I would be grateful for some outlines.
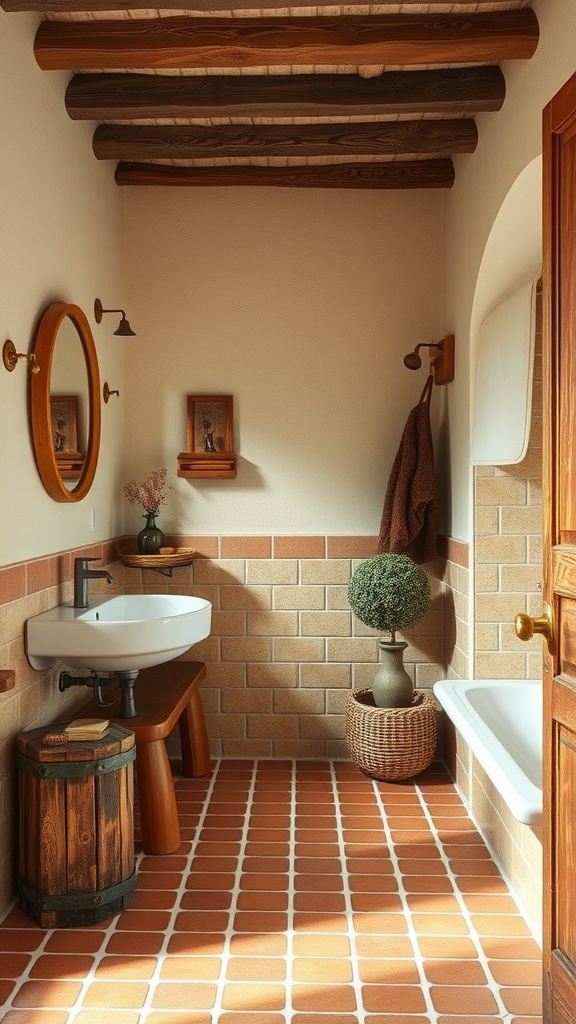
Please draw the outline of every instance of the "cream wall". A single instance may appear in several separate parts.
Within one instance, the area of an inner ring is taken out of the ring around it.
[[[478,115],[479,142],[475,155],[456,157],[456,186],[445,195],[444,222],[443,318],[445,332],[454,331],[456,338],[456,378],[454,387],[447,392],[448,412],[445,449],[450,452],[448,462],[443,464],[444,484],[451,494],[451,507],[445,532],[457,538],[471,539],[472,524],[469,455],[470,431],[470,337],[476,286],[484,251],[493,225],[510,189],[529,163],[542,152],[541,131],[542,109],[575,70],[576,6],[572,0],[534,0],[533,5],[540,24],[540,42],[534,58],[526,62],[510,62],[505,65],[506,101],[499,113]],[[491,307],[518,283],[519,260],[509,260],[494,282],[494,301],[484,294],[481,300]],[[539,207],[532,204],[526,209],[526,216],[532,224],[539,222],[541,215]]]
[[[126,189],[126,260],[127,304],[138,338],[126,344],[126,473],[141,479],[156,467],[167,465],[172,489],[160,523],[168,532],[257,534],[268,533],[377,534],[386,484],[408,411],[417,401],[426,378],[425,367],[418,374],[404,368],[401,357],[418,343],[437,338],[440,327],[441,266],[440,253],[442,197],[439,192],[377,192],[283,189]],[[234,395],[235,447],[240,455],[237,478],[231,482],[176,479],[176,455],[186,447],[186,394],[227,393]],[[137,509],[128,509],[128,523],[134,531],[141,526]],[[435,415],[441,409],[442,389],[436,389],[433,402]]]
[[[93,329],[102,375],[114,388],[122,385],[123,349],[105,325],[95,326],[92,314],[94,299],[99,294],[108,306],[121,302],[122,193],[114,184],[110,165],[96,163],[91,148],[92,125],[71,122],[62,102],[67,76],[38,70],[32,52],[37,17],[0,13],[0,121],[2,137],[0,167],[0,346],[10,337],[19,351],[30,351],[39,314],[50,301],[60,300],[77,304],[86,311]],[[22,360],[10,375],[0,363],[0,419],[3,516],[11,528],[0,531],[0,566],[107,538],[120,531],[122,507],[109,499],[117,490],[118,463],[121,456],[123,419],[119,406],[103,407],[102,456],[91,495],[78,504],[55,504],[42,487],[33,459],[27,409],[27,370]],[[89,519],[91,507],[96,509],[96,532],[90,532]]]

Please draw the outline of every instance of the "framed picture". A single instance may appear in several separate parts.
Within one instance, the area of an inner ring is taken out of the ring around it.
[[[78,399],[76,395],[52,395],[50,399],[51,405],[51,416],[53,449],[55,453],[71,452],[78,452],[77,422],[78,408]]]
[[[232,429],[233,419],[233,399],[231,395],[187,395],[187,449],[189,453],[195,452],[210,453],[226,452],[230,453],[233,449]]]

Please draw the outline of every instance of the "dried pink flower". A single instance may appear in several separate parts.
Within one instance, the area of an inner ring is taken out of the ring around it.
[[[126,500],[130,503],[140,504],[146,514],[158,515],[160,506],[167,504],[166,494],[169,489],[166,485],[167,468],[153,471],[147,479],[139,483],[132,481],[124,485],[123,489]]]

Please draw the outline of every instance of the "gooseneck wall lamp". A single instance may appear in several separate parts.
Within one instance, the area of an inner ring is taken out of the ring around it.
[[[98,297],[94,303],[94,315],[96,323],[100,324],[102,319],[102,315],[108,313],[120,313],[121,317],[119,325],[114,335],[123,337],[136,336],[129,322],[126,317],[125,311],[121,309],[104,309],[102,305],[101,301]]]

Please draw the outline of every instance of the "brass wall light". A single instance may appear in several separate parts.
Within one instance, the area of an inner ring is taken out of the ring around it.
[[[131,336],[137,336],[132,329],[129,322],[126,317],[125,311],[121,309],[104,309],[102,305],[101,300],[97,298],[94,303],[94,315],[96,323],[100,324],[102,319],[102,315],[106,313],[120,313],[121,317],[119,325],[113,335],[126,337]]]
[[[103,386],[103,400],[107,405],[109,400],[112,395],[119,396],[120,393],[118,389],[111,390],[109,386],[107,380]]]
[[[15,368],[19,359],[24,359],[28,361],[31,374],[36,374],[40,371],[40,367],[36,360],[34,353],[28,354],[17,352],[13,342],[9,339],[5,341],[3,348],[3,362],[6,369],[11,373]]]

